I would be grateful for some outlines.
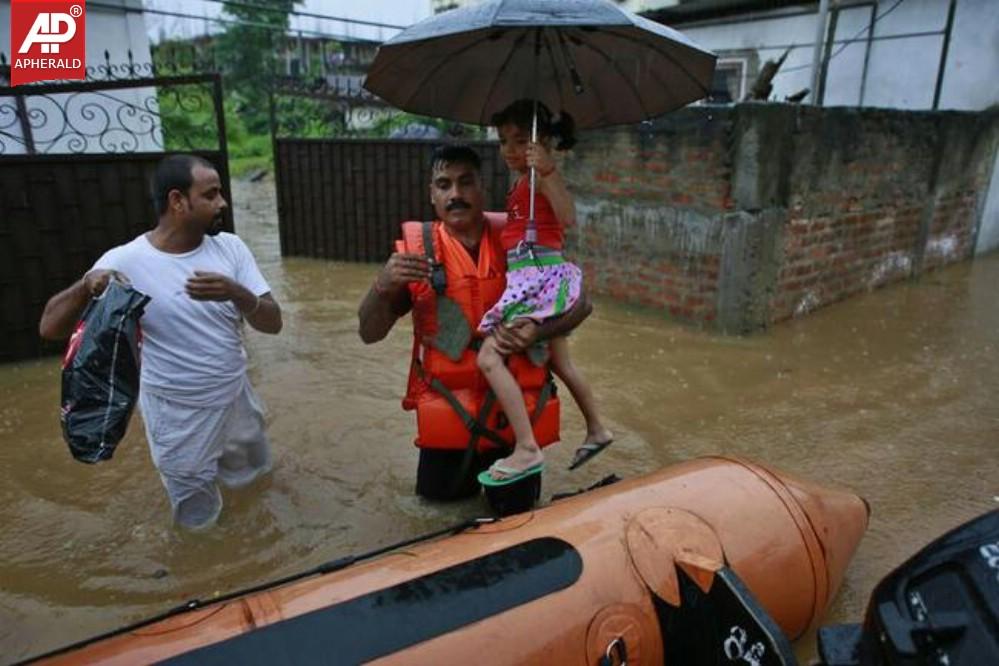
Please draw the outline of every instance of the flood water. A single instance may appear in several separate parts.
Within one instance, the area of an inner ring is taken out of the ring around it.
[[[227,493],[219,527],[204,535],[185,534],[171,526],[168,503],[152,465],[137,417],[112,461],[91,467],[73,461],[61,439],[58,416],[60,363],[53,358],[0,366],[0,663],[39,653],[178,605],[303,570],[333,558],[382,546],[484,513],[479,500],[447,505],[425,503],[413,495],[416,460],[413,417],[399,408],[411,348],[408,321],[377,346],[364,347],[357,336],[356,308],[377,270],[374,266],[279,258],[271,185],[235,184],[238,229],[251,246],[284,309],[285,329],[277,338],[250,332],[251,376],[266,405],[276,461],[273,476],[248,489]],[[563,445],[550,448],[544,495],[586,486],[612,472],[628,478],[692,457],[720,453],[741,455],[819,482],[838,484],[862,494],[874,509],[871,523],[828,618],[829,622],[859,621],[873,584],[919,547],[960,522],[999,506],[999,288],[999,255],[935,272],[917,282],[891,286],[746,338],[719,336],[667,322],[656,314],[597,299],[595,313],[572,338],[572,354],[591,382],[618,441],[576,473],[564,471],[583,425],[570,400],[563,407]],[[800,640],[795,649],[806,662],[814,653],[814,636]]]

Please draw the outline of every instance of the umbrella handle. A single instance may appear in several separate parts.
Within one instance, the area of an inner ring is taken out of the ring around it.
[[[530,184],[529,213],[529,219],[525,237],[526,242],[530,245],[537,243],[537,232],[535,216],[536,171],[535,167],[531,165],[529,174]],[[537,140],[537,108],[538,102],[535,96],[532,121],[531,142],[536,144]]]

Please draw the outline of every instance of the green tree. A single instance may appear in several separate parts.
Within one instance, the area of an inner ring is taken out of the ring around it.
[[[284,37],[289,26],[289,15],[295,4],[295,0],[242,0],[224,3],[225,16],[235,22],[226,25],[226,30],[217,38],[217,58],[226,78],[225,85],[231,94],[230,99],[236,106],[235,110],[251,133],[263,133],[268,131],[268,107],[267,92],[271,83],[271,78],[277,70],[278,46],[284,44]]]

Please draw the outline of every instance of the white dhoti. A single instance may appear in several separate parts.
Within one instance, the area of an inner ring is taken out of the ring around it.
[[[223,504],[217,481],[229,487],[238,487],[248,484],[269,471],[272,463],[269,443],[265,432],[263,410],[249,380],[245,379],[235,399],[228,405],[220,407],[196,407],[175,402],[158,394],[140,391],[140,405],[153,460],[169,496],[175,520],[184,527],[196,529],[211,526],[218,518]]]

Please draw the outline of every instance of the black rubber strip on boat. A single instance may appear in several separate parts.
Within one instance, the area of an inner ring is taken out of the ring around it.
[[[385,656],[567,588],[578,580],[582,572],[582,558],[572,546],[561,539],[546,537],[528,541],[394,586],[371,592],[353,599],[276,623],[160,662],[174,666],[225,664],[257,665],[290,664],[356,664]]]

